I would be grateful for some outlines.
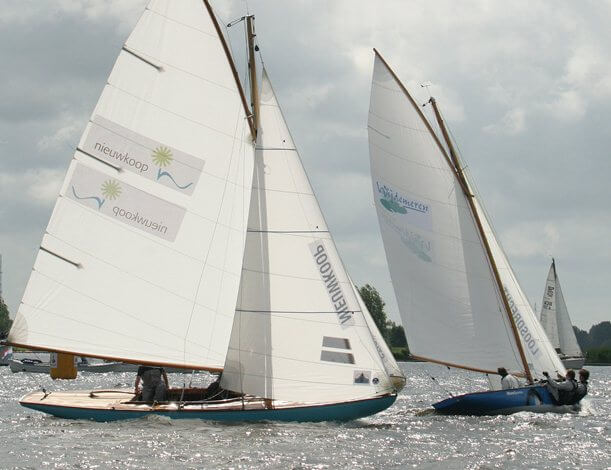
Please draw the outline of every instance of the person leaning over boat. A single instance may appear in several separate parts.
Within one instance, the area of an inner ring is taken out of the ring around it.
[[[548,372],[543,372],[543,374],[547,379],[547,387],[550,392],[556,401],[561,405],[574,404],[577,394],[578,384],[575,378],[575,373],[572,369],[567,370],[565,378],[559,375],[559,380],[550,379]]]
[[[501,385],[503,390],[508,389],[520,388],[520,383],[516,377],[508,373],[504,367],[501,367],[496,370],[501,377]]]
[[[142,380],[142,392],[141,401],[165,401],[166,397],[166,393],[169,387],[167,375],[164,369],[159,367],[140,366],[137,372],[137,376],[135,381],[134,392],[136,396],[138,396],[140,383]]]

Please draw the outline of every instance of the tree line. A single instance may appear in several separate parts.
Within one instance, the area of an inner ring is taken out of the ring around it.
[[[573,326],[574,331],[581,350],[586,354],[586,363],[591,364],[599,363],[606,364],[611,364],[611,321],[604,321],[592,326],[588,332],[582,330],[577,327]]]
[[[9,314],[8,308],[1,296],[0,298],[0,340],[4,339],[7,337],[12,324],[12,320],[10,319]]]

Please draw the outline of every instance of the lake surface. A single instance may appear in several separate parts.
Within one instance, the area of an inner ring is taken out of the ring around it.
[[[433,402],[448,397],[446,390],[455,394],[486,389],[486,381],[479,375],[422,363],[401,363],[409,382],[392,407],[378,415],[347,423],[282,423],[224,424],[193,420],[171,420],[158,417],[111,423],[63,420],[21,407],[16,400],[26,392],[44,387],[48,390],[133,387],[134,374],[80,374],[76,381],[53,381],[44,374],[12,374],[7,366],[0,368],[0,427],[3,437],[0,453],[0,468],[177,468],[297,468],[416,468],[420,469],[573,468],[598,469],[611,467],[611,367],[591,367],[590,395],[582,411],[576,415],[520,413],[509,416],[485,417],[447,417],[421,414]],[[183,375],[170,374],[173,387],[183,385]],[[208,381],[208,374],[194,374],[194,385]]]

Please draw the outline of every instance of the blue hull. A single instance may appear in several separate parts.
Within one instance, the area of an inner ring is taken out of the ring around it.
[[[36,404],[21,402],[22,406],[62,418],[88,420],[104,422],[120,420],[141,418],[151,415],[167,416],[172,419],[201,419],[213,421],[238,422],[257,421],[285,421],[308,422],[333,421],[346,421],[369,416],[384,410],[393,404],[396,399],[396,395],[382,397],[346,403],[306,406],[276,409],[208,411],[202,410],[188,410],[164,411],[152,410],[148,411],[138,410],[122,410],[102,409]]]
[[[434,404],[435,411],[440,414],[453,415],[490,415],[509,414],[521,411],[544,412],[562,412],[573,411],[575,407],[559,406],[545,386],[537,385],[533,386],[514,389],[471,393],[450,398]]]

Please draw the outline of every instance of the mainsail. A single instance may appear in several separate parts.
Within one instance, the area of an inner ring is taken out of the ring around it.
[[[583,354],[578,344],[564,299],[557,274],[554,260],[552,260],[546,283],[542,304],[541,317],[541,322],[553,346],[562,354],[568,356],[582,356]]]
[[[545,343],[549,344],[521,290],[484,213],[474,197],[468,179],[460,179],[446,152],[417,105],[382,59],[376,53],[368,124],[372,178],[375,203],[394,288],[412,354],[430,361],[483,372],[495,372],[500,365],[512,371],[527,372],[519,351],[524,349],[529,370],[539,375],[542,370],[563,372],[563,366],[551,349],[551,356]],[[503,296],[507,299],[521,343],[517,342]],[[494,261],[504,293],[496,279],[486,244]],[[525,350],[531,345],[536,346],[534,355]],[[479,222],[475,220],[473,211],[477,213]]]
[[[240,92],[213,21],[200,1],[151,0],[119,55],[72,160],[44,237],[9,339],[10,343],[37,348],[137,362],[220,370],[224,364],[239,286],[252,181],[254,152],[246,113]]]
[[[383,357],[387,349],[378,348],[367,321],[369,314],[361,303],[344,268],[279,107],[268,77],[264,71],[262,86],[259,130],[255,158],[255,168],[247,237],[240,290],[229,349],[221,385],[227,389],[272,399],[317,402],[355,399],[380,395],[392,391],[389,375],[399,370],[393,358]],[[385,367],[384,360],[389,361],[389,373]]]

